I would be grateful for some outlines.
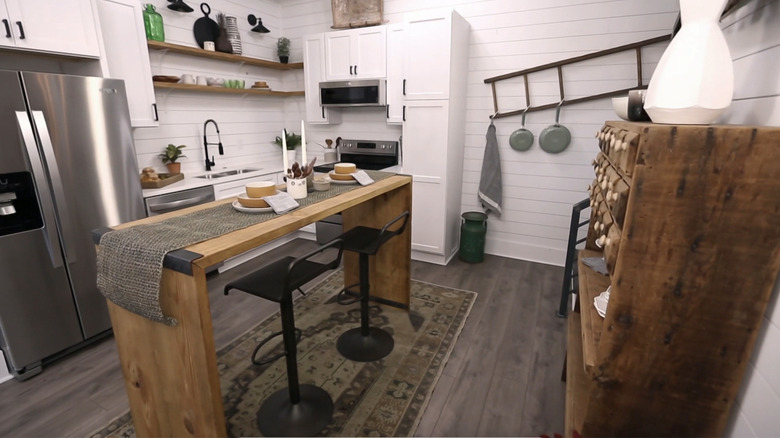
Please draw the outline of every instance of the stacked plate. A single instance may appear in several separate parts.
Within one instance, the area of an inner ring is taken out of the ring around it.
[[[225,23],[226,33],[229,41],[233,49],[233,54],[240,55],[242,54],[242,48],[241,41],[237,25],[237,18],[234,16],[225,16]]]

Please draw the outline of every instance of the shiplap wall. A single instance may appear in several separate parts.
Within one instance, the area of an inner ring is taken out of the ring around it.
[[[733,103],[722,119],[722,123],[780,126],[780,24],[780,0],[761,0],[750,2],[722,21],[721,25],[732,56],[735,76],[735,90]],[[777,282],[746,374],[726,435],[733,437],[780,437],[780,365],[780,304],[777,299],[780,292],[780,282]]]
[[[485,143],[485,134],[493,108],[490,86],[482,82],[486,78],[670,33],[678,10],[677,0],[649,2],[638,0],[606,1],[556,0],[485,0],[479,1],[449,0],[384,0],[384,15],[388,23],[403,22],[405,13],[438,8],[453,8],[471,24],[467,94],[464,176],[462,211],[479,210],[477,192]],[[606,119],[615,118],[609,98],[594,102],[564,107],[560,119],[572,132],[572,144],[561,154],[551,155],[541,151],[537,143],[527,152],[513,151],[508,144],[509,135],[521,125],[519,116],[495,121],[502,163],[504,216],[489,218],[486,253],[563,265],[571,206],[586,196],[586,187],[594,176],[590,163],[597,150],[593,135]],[[573,98],[636,85],[634,53],[625,53],[564,68],[566,96]],[[400,134],[400,128],[386,126],[381,110],[371,115],[356,111],[342,114],[343,122],[339,125],[310,127],[315,138],[353,137],[395,140]],[[329,0],[282,1],[286,33],[295,38],[312,33],[329,31],[332,20]],[[535,105],[558,101],[558,85],[555,71],[531,75],[531,102]],[[525,99],[522,81],[506,81],[498,85],[500,110],[505,111],[524,108]],[[529,114],[526,125],[537,136],[554,121],[554,110]],[[643,50],[643,72],[646,84],[666,44],[660,44]]]
[[[205,120],[212,119],[218,123],[225,154],[220,157],[216,146],[209,146],[209,154],[215,156],[216,169],[252,164],[276,171],[282,168],[281,149],[271,143],[283,128],[300,132],[299,116],[289,111],[286,97],[228,95],[174,90],[155,90],[160,123],[158,127],[135,129],[134,134],[139,168],[151,166],[161,170],[166,169],[157,156],[168,143],[186,144],[185,159],[181,160],[183,173],[201,173],[205,171],[205,156],[203,142],[203,128]],[[303,90],[302,70],[281,71],[158,51],[150,51],[152,74],[181,76],[186,73],[203,76],[245,80],[247,84],[265,80],[273,90]],[[212,10],[209,16],[216,21],[216,14],[220,12],[237,17],[244,55],[263,59],[276,60],[276,40],[283,32],[282,8],[274,2],[246,0],[213,0],[208,2]],[[164,20],[166,42],[197,47],[193,34],[193,27],[196,20],[203,17],[197,2],[190,4],[196,10],[191,13],[180,13],[167,9],[165,0],[152,1]],[[246,18],[250,13],[259,16],[271,34],[252,33]],[[291,55],[292,59],[300,61],[301,55],[300,45],[293,45]],[[215,144],[218,140],[213,126],[208,126],[208,141]]]

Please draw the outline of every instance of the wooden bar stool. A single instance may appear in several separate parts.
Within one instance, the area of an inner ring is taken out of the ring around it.
[[[348,359],[361,362],[366,362],[378,360],[384,357],[392,351],[394,346],[394,341],[391,335],[378,327],[369,327],[369,294],[370,290],[369,275],[369,255],[375,255],[382,245],[395,236],[404,232],[410,212],[406,211],[389,222],[381,230],[360,226],[353,228],[342,234],[340,238],[343,242],[343,250],[359,253],[360,302],[361,320],[360,327],[348,330],[341,335],[337,342],[337,348],[341,355]],[[403,219],[402,225],[394,230],[389,229]]]
[[[331,397],[325,390],[310,384],[299,385],[298,379],[296,346],[300,331],[295,328],[293,306],[292,292],[322,274],[339,266],[343,251],[341,239],[336,239],[299,258],[290,256],[282,258],[264,266],[253,272],[226,285],[224,290],[225,296],[233,288],[280,304],[282,331],[271,335],[262,341],[252,354],[252,362],[256,364],[267,364],[281,356],[281,354],[261,361],[255,358],[260,347],[276,336],[282,334],[289,386],[276,392],[264,401],[257,414],[258,427],[264,436],[313,436],[332,420],[333,404]],[[338,248],[337,257],[325,263],[313,262],[309,258],[331,247]]]

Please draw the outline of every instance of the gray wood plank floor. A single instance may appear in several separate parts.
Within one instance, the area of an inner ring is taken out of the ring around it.
[[[565,385],[560,379],[565,350],[565,320],[555,317],[563,268],[494,256],[486,255],[484,263],[468,264],[455,259],[447,267],[419,262],[412,262],[412,279],[478,292],[478,297],[428,405],[417,431],[416,436],[537,436],[544,434],[563,433]],[[42,373],[25,382],[12,380],[0,385],[0,436],[19,437],[86,436],[128,410],[114,339],[110,337],[47,366]],[[222,289],[226,283],[273,259],[286,255],[300,255],[317,246],[314,242],[298,239],[222,274],[209,276],[209,289],[217,348],[225,345],[277,309],[276,305],[242,293],[223,296]]]

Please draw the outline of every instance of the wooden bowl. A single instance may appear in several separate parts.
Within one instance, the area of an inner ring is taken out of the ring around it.
[[[339,174],[334,172],[330,172],[328,176],[332,179],[334,180],[343,181],[347,181],[354,180],[352,174]]]
[[[336,163],[334,166],[334,173],[343,175],[355,173],[357,169],[355,163]]]
[[[258,181],[256,182],[251,182],[246,184],[245,188],[247,197],[252,198],[260,198],[266,196],[273,196],[276,192],[276,187],[274,182],[270,181]]]
[[[261,198],[248,197],[245,193],[238,196],[238,201],[242,206],[250,208],[265,208],[269,207],[268,203]]]

